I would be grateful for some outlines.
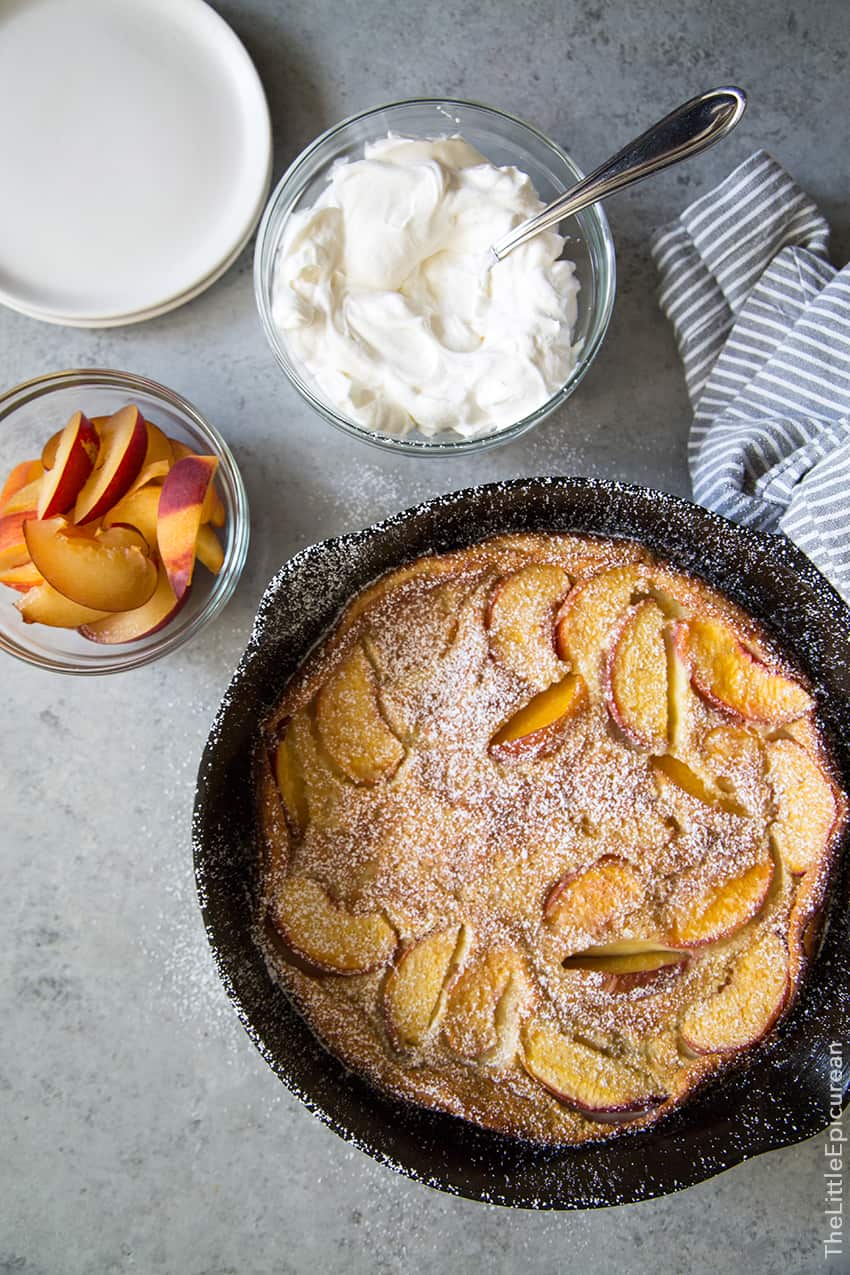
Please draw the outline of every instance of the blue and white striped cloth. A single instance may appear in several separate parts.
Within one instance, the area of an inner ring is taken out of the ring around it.
[[[850,603],[850,266],[839,272],[827,260],[828,225],[818,209],[775,160],[761,150],[737,168],[722,184],[687,208],[676,222],[655,234],[651,250],[661,276],[660,304],[673,325],[694,413],[687,452],[695,500],[734,520],[752,527],[788,534]]]

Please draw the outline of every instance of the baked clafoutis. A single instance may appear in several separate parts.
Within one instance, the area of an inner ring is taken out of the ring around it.
[[[309,656],[264,725],[256,755],[262,882],[258,935],[270,966],[324,1046],[351,1068],[393,1094],[515,1136],[551,1143],[577,1143],[649,1124],[770,1033],[792,1001],[814,946],[829,867],[847,813],[807,687],[744,612],[708,586],[671,568],[634,542],[552,534],[503,536],[455,553],[424,558],[384,576],[354,599],[329,637]]]

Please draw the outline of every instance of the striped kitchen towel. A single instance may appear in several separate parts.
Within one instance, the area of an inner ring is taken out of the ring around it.
[[[783,532],[794,541],[850,603],[850,265],[837,272],[827,258],[828,226],[820,211],[773,158],[761,150],[737,168],[723,183],[687,208],[676,221],[653,236],[652,253],[661,276],[660,303],[673,325],[694,412],[687,451],[695,500],[734,520],[759,529]]]

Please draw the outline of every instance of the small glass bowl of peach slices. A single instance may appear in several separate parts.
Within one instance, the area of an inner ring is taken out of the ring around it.
[[[188,401],[160,384],[123,372],[90,369],[55,373],[24,383],[0,396],[0,585],[0,648],[38,667],[75,674],[104,674],[141,666],[175,649],[216,616],[233,594],[247,555],[249,518],[243,481],[225,441]]]

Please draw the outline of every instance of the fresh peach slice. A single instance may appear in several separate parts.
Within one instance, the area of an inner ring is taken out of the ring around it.
[[[67,598],[95,611],[122,611],[139,607],[149,599],[156,588],[157,578],[156,566],[137,544],[127,544],[104,532],[87,533],[59,517],[49,520],[28,519],[24,524],[24,534],[30,558],[44,579]]]
[[[10,472],[0,492],[0,512],[6,512],[4,508],[6,504],[21,488],[25,487],[39,479],[44,472],[40,459],[32,459],[20,462]]]
[[[383,986],[382,1003],[384,1018],[390,1038],[397,1048],[411,1048],[422,1044],[439,1018],[446,998],[446,992],[463,960],[460,950],[469,946],[463,927],[453,925],[422,937],[403,948],[388,973]]]
[[[583,679],[574,673],[568,675],[536,695],[499,728],[492,739],[489,748],[491,755],[498,758],[530,756],[555,748],[561,740],[569,724],[587,705],[587,694]]]
[[[812,707],[811,697],[802,686],[766,664],[746,648],[732,629],[716,620],[691,619],[677,622],[674,629],[674,639],[684,659],[688,662],[694,687],[709,704],[730,710],[745,719],[772,724],[780,724],[807,713]]]
[[[169,468],[175,459],[170,440],[160,428],[147,419],[145,423],[146,433],[146,449],[142,467],[144,470],[156,464],[164,463]]]
[[[198,533],[201,525],[204,502],[218,466],[218,459],[212,456],[187,456],[173,465],[163,483],[158,509],[157,536],[160,554],[176,596],[181,597],[191,584],[195,562]]]
[[[774,859],[768,858],[757,863],[742,873],[708,889],[702,896],[672,917],[668,935],[671,946],[687,948],[702,946],[733,934],[756,916],[764,904],[774,875]]]
[[[532,995],[530,982],[521,957],[514,947],[490,949],[465,969],[450,994],[443,1022],[443,1035],[452,1051],[462,1057],[497,1066],[508,1066],[516,1052],[520,1022],[531,1006]]]
[[[318,882],[302,877],[289,877],[280,885],[273,903],[273,917],[281,935],[295,953],[314,967],[331,973],[353,975],[381,968],[391,960],[397,945],[397,936],[391,925],[379,913],[353,914],[339,907]]]
[[[659,1106],[665,1099],[654,1080],[644,1072],[581,1041],[569,1038],[554,1027],[537,1020],[524,1033],[524,1063],[529,1074],[560,1101],[592,1120],[604,1123],[635,1119]]]
[[[196,550],[197,559],[213,574],[218,574],[224,562],[224,550],[216,533],[210,524],[203,524],[199,529]]]
[[[123,500],[138,490],[151,484],[161,485],[171,466],[170,461],[160,460],[148,465],[143,466],[138,475],[125,494]]]
[[[48,519],[67,512],[75,502],[77,497],[93,470],[101,443],[92,423],[82,412],[78,411],[72,415],[60,437],[53,465],[41,481],[37,510],[39,519]]]
[[[144,538],[153,553],[158,548],[158,513],[161,489],[158,485],[149,485],[129,493],[112,507],[104,516],[102,525],[106,528],[119,524],[137,528]]]
[[[387,724],[379,708],[375,674],[362,646],[357,645],[319,691],[316,700],[316,721],[319,737],[334,763],[351,779],[358,783],[371,784],[394,773],[404,757],[404,748]]]
[[[0,512],[4,516],[29,510],[37,510],[45,476],[42,472],[33,479],[10,495],[2,506]]]
[[[309,810],[303,769],[293,737],[293,732],[287,729],[282,736],[276,749],[274,765],[277,784],[284,806],[287,819],[296,835],[304,831],[309,820]]]
[[[208,522],[217,527],[224,527],[226,519],[226,511],[220,496],[217,483],[213,482],[210,487],[205,498],[201,520],[203,524]],[[183,459],[194,454],[186,444],[172,438],[169,438],[175,460]]]
[[[630,991],[635,988],[665,983],[669,978],[682,972],[688,963],[687,954],[674,949],[658,946],[635,950],[628,943],[622,942],[620,951],[615,944],[589,948],[582,952],[572,954],[562,962],[564,968],[597,972],[604,975],[603,991],[614,994]]]
[[[16,605],[25,623],[38,623],[52,627],[67,628],[75,628],[83,624],[99,620],[108,614],[104,611],[85,607],[69,599],[52,587],[49,583],[43,581],[39,586],[30,589]]]
[[[35,518],[37,512],[33,509],[0,516],[0,571],[25,565],[31,558],[24,535],[24,523],[29,519]]]
[[[151,597],[139,608],[112,613],[102,619],[81,625],[79,630],[82,636],[99,643],[110,644],[128,643],[156,633],[172,620],[183,604],[187,595],[177,600],[164,569],[160,563],[156,576],[156,587]]]
[[[771,831],[777,850],[788,870],[795,874],[802,874],[818,864],[831,840],[839,812],[834,789],[819,765],[800,744],[793,740],[780,738],[767,743],[768,778],[772,788],[777,812]]]
[[[25,592],[44,583],[43,578],[30,561],[19,566],[8,568],[0,573],[0,583],[19,592]]]
[[[627,609],[622,618],[608,658],[605,679],[606,699],[611,716],[629,740],[640,747],[662,752],[666,747],[668,726],[667,654],[664,640],[665,618],[657,604],[651,599],[646,599]]]
[[[556,647],[559,657],[582,675],[593,699],[601,694],[605,659],[615,624],[631,603],[632,597],[646,581],[645,571],[638,566],[626,565],[605,570],[576,584],[567,597],[558,616],[556,631]]]
[[[566,667],[556,654],[554,643],[554,627],[556,610],[570,589],[570,578],[562,568],[551,564],[531,564],[498,581],[489,603],[487,617],[490,650],[497,662],[527,681],[535,689],[544,689],[564,676]]]
[[[644,896],[644,885],[640,873],[627,861],[614,855],[606,855],[586,869],[568,874],[559,880],[551,890],[544,905],[544,917],[547,923],[556,930],[573,930],[593,935],[599,932],[617,918],[626,915],[640,905]]]
[[[125,494],[141,470],[147,447],[147,434],[144,420],[136,406],[128,406],[111,416],[100,432],[101,442],[94,469],[77,496],[74,512],[74,522],[82,525],[101,517]]]
[[[650,758],[651,768],[659,791],[663,793],[666,785],[671,784],[673,788],[685,793],[704,805],[744,818],[748,813],[734,795],[720,789],[714,784],[709,782],[679,759],[668,754]]]
[[[775,932],[767,931],[737,959],[728,983],[712,996],[688,1009],[680,1023],[680,1033],[683,1044],[692,1054],[721,1053],[737,1050],[754,1044],[764,1037],[777,1020],[787,1001],[789,989],[789,954],[784,940]]]

